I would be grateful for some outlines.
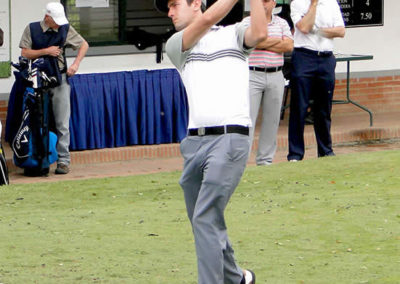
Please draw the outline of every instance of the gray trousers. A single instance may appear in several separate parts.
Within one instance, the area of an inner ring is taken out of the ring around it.
[[[62,163],[68,165],[70,164],[70,154],[69,150],[70,140],[69,124],[70,116],[70,87],[66,79],[66,74],[62,74],[62,83],[60,86],[50,89],[53,94],[52,101],[52,107],[55,120],[58,141],[57,144],[58,159],[57,164]]]
[[[179,183],[183,189],[188,216],[191,223],[195,241],[198,269],[198,284],[239,284],[243,276],[242,271],[236,263],[233,250],[227,234],[227,230],[224,215],[224,211],[233,193],[239,182],[245,168],[248,156],[249,142],[249,136],[237,134],[225,134],[225,135],[195,136],[188,136],[182,141],[180,146],[184,161],[184,169]]]
[[[262,106],[262,119],[257,153],[256,156],[256,164],[259,165],[271,164],[277,148],[277,135],[280,119],[280,114],[282,103],[285,81],[281,71],[268,73],[256,71],[250,71],[250,113],[253,127],[250,132],[251,142],[251,146],[253,141],[256,122],[260,106]]]

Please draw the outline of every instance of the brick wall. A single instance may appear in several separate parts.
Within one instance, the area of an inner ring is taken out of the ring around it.
[[[5,133],[6,120],[7,112],[8,101],[1,101],[0,99],[0,118],[2,126],[2,131],[1,136],[4,137]]]
[[[382,112],[391,112],[400,110],[400,76],[384,76],[382,77],[360,78],[354,78],[350,79],[350,99],[370,109],[373,113]],[[362,112],[362,110],[350,104],[344,105],[337,105],[339,104],[333,106],[333,110],[332,111],[333,115],[343,115],[356,112]],[[336,81],[334,97],[335,100],[342,100],[346,99],[346,79],[341,79]]]
[[[370,109],[371,113],[394,112],[400,112],[400,75],[393,75],[393,76],[350,78],[350,99],[355,102]],[[352,104],[334,104],[332,110],[332,116],[340,116],[365,112],[365,111]],[[336,81],[335,90],[333,100],[346,100],[346,87],[347,79],[340,79]],[[290,112],[287,108],[285,112],[285,117]],[[290,104],[290,94],[287,103]]]
[[[350,98],[356,102],[370,109],[373,113],[382,112],[391,112],[400,110],[400,76],[397,75],[393,76],[388,76],[365,78],[350,78]],[[356,112],[362,112],[364,111],[350,104],[343,105],[339,104],[334,104],[332,112],[333,115],[340,115],[353,114]],[[346,97],[346,79],[341,79],[336,81],[334,100],[344,100]],[[4,101],[0,101],[0,117],[3,127],[2,135],[4,138],[4,133],[7,111],[8,101],[2,100]]]

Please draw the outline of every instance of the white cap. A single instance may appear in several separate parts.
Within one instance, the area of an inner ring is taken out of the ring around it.
[[[51,2],[47,4],[45,14],[51,17],[52,17],[55,23],[60,26],[67,24],[68,24],[68,21],[65,15],[64,8],[65,7],[61,4],[57,2]]]

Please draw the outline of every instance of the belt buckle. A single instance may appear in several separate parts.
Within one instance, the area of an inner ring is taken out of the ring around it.
[[[198,136],[204,136],[205,134],[205,127],[201,127],[199,128],[198,128],[197,132]]]

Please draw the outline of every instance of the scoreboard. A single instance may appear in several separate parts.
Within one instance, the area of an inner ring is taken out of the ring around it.
[[[374,26],[383,25],[383,0],[337,0],[341,8],[346,27]]]

